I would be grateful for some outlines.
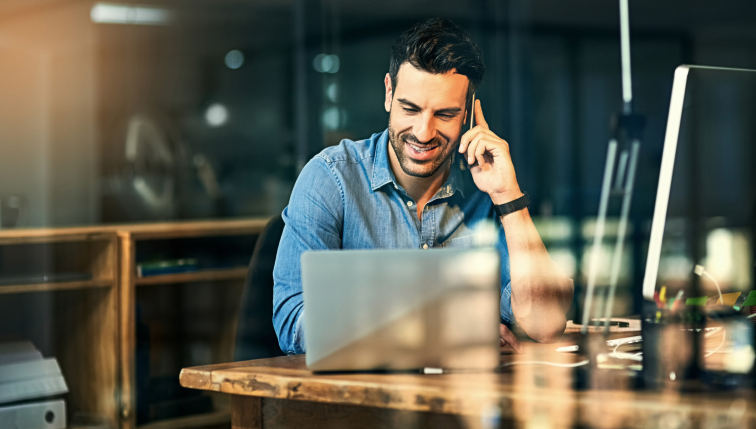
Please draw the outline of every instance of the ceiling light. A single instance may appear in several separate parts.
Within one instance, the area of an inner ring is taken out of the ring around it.
[[[332,54],[327,54],[321,53],[316,56],[313,61],[313,66],[316,71],[320,73],[337,73],[340,68],[340,59],[338,55]]]
[[[172,19],[172,12],[167,9],[149,6],[138,6],[110,3],[96,3],[92,8],[90,12],[90,19],[95,23],[123,24],[146,25],[163,25],[169,23]]]
[[[238,50],[230,50],[226,55],[224,60],[227,67],[234,70],[239,68],[243,65],[244,61],[244,56],[242,52]]]
[[[219,103],[214,103],[208,107],[205,113],[205,118],[208,124],[212,127],[217,127],[221,126],[227,122],[228,118],[228,112],[227,108],[223,105]]]

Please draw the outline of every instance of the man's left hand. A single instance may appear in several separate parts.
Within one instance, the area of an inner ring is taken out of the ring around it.
[[[463,135],[460,141],[459,152],[463,154],[471,167],[471,171],[475,184],[480,190],[489,194],[494,204],[503,204],[514,200],[523,195],[519,187],[509,150],[509,144],[490,130],[482,112],[480,100],[476,100],[474,118],[477,125]]]
[[[522,353],[522,347],[519,341],[507,326],[503,324],[500,324],[500,344],[502,348],[508,345],[517,353]]]

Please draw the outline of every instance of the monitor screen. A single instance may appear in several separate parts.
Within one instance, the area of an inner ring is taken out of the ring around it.
[[[643,289],[643,298],[652,299],[654,292],[666,285],[668,295],[682,289],[686,297],[696,294],[717,295],[712,278],[717,280],[723,293],[752,290],[754,281],[754,233],[756,226],[756,71],[692,66],[679,66],[675,73],[663,153]],[[693,290],[695,265],[702,265],[710,276],[700,281],[700,290]]]

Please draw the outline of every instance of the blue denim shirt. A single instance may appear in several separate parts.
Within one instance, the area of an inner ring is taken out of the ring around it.
[[[389,164],[388,149],[388,129],[366,140],[356,141],[344,140],[337,146],[326,148],[305,166],[295,184],[289,203],[282,213],[285,224],[274,267],[274,283],[273,322],[281,349],[288,354],[305,353],[303,325],[303,301],[300,260],[302,253],[309,250],[342,249],[413,248],[417,249],[473,246],[472,229],[477,222],[486,219],[493,220],[499,229],[497,247],[501,255],[501,318],[504,323],[512,323],[514,319],[511,308],[511,289],[508,251],[502,227],[489,196],[477,189],[465,161],[456,156],[452,160],[452,167],[446,182],[427,204],[420,220],[414,201],[397,182]]]

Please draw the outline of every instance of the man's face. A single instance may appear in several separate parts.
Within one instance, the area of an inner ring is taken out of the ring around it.
[[[386,93],[385,108],[390,113],[389,122],[389,140],[403,171],[410,176],[421,177],[430,177],[443,165],[458,145],[466,115],[465,103],[469,81],[468,77],[451,72],[444,74],[433,74],[417,69],[409,63],[405,63],[400,67],[397,77],[397,88],[392,88],[389,74],[385,77]]]

